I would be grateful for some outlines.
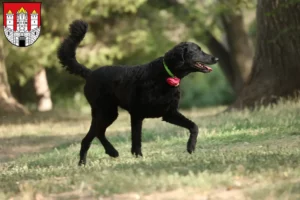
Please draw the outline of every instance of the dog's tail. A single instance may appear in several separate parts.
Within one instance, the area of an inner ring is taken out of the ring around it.
[[[72,74],[78,75],[86,79],[91,72],[91,70],[87,68],[76,60],[76,49],[79,44],[83,39],[86,33],[88,28],[88,24],[86,22],[79,20],[75,20],[69,27],[69,31],[70,33],[68,37],[63,41],[58,50],[57,55],[60,61],[60,62],[67,71]]]

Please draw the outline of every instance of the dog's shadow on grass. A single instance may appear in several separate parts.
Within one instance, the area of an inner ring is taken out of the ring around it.
[[[166,173],[171,171],[173,174],[177,174],[185,176],[192,174],[196,175],[196,174],[205,172],[210,173],[223,173],[227,171],[236,171],[237,174],[242,173],[249,173],[265,171],[272,169],[280,170],[280,169],[288,167],[298,167],[300,163],[300,154],[294,154],[286,155],[286,153],[277,152],[275,153],[266,154],[258,153],[245,153],[244,158],[239,156],[235,159],[233,154],[232,157],[226,158],[222,158],[219,156],[213,156],[206,158],[201,156],[193,155],[179,156],[175,159],[168,160],[158,159],[150,163],[144,162],[139,162],[132,164],[123,163],[115,166],[113,170],[133,169],[137,171],[141,170],[146,174],[159,176],[162,173]]]

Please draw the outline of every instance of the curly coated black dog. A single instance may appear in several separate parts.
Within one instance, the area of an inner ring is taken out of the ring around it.
[[[191,132],[187,144],[187,150],[190,154],[195,150],[195,146],[197,141],[198,127],[195,123],[183,116],[178,110],[178,105],[180,97],[179,83],[181,79],[190,73],[195,72],[200,72],[207,73],[213,70],[205,65],[215,64],[219,59],[203,52],[199,46],[191,42],[183,42],[177,45],[162,56],[146,64],[135,66],[107,66],[101,67],[93,71],[87,68],[76,60],[76,48],[85,36],[88,26],[84,21],[76,20],[70,26],[70,34],[62,43],[58,51],[58,57],[62,65],[71,73],[83,77],[86,81],[84,92],[85,96],[91,107],[92,113],[92,120],[90,128],[87,134],[83,139],[81,144],[79,165],[85,164],[87,152],[93,139],[96,137],[100,140],[107,154],[112,157],[119,157],[118,152],[105,136],[106,129],[115,121],[118,115],[118,106],[128,111],[131,118],[131,136],[132,142],[131,153],[136,156],[142,156],[141,146],[142,132],[141,134],[143,118],[155,118],[162,117],[163,121],[186,128]]]

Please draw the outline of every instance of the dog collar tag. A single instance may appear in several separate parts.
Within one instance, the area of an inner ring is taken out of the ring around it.
[[[166,79],[166,82],[171,86],[178,87],[180,83],[180,79],[176,77],[170,77]]]
[[[175,76],[174,75],[169,69],[164,60],[163,59],[163,64],[165,69],[169,76],[172,76],[168,78],[167,77],[166,82],[171,86],[178,87],[180,83],[180,79]]]

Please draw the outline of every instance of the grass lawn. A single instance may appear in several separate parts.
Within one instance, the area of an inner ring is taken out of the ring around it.
[[[163,122],[159,119],[148,119],[144,121],[143,136],[143,158],[135,158],[130,153],[130,126],[128,113],[121,112],[119,118],[107,131],[108,137],[120,153],[120,157],[115,159],[107,156],[99,142],[95,139],[88,154],[87,165],[83,167],[77,167],[79,150],[81,140],[89,128],[90,120],[89,114],[81,114],[70,112],[60,112],[33,114],[32,116],[15,118],[5,117],[0,117],[0,136],[1,140],[0,155],[0,199],[122,199],[231,199],[300,199],[300,102],[288,102],[279,104],[276,108],[266,108],[252,112],[247,111],[228,113],[221,113],[225,108],[217,108],[182,111],[199,125],[199,135],[196,152],[190,156],[185,150],[189,131]]]

